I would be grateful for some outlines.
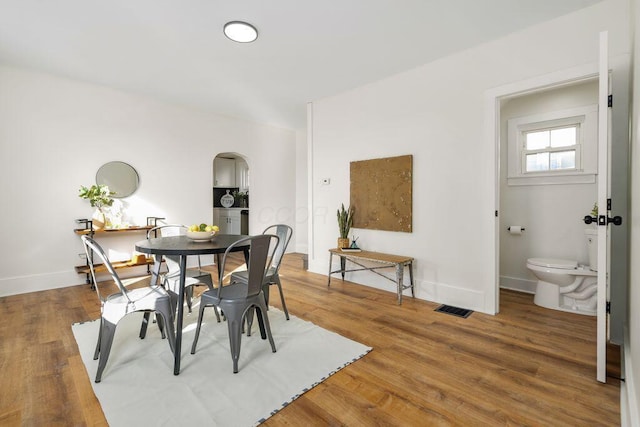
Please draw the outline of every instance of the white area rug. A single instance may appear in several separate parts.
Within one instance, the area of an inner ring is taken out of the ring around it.
[[[130,314],[118,324],[110,357],[103,374],[101,383],[94,382],[98,361],[92,360],[98,333],[99,322],[95,321],[72,325],[72,329],[95,393],[111,426],[151,425],[155,426],[172,425],[243,426],[257,425],[301,395],[344,367],[365,355],[371,348],[292,316],[287,322],[283,313],[272,306],[268,312],[277,352],[272,353],[268,340],[261,340],[256,321],[250,337],[243,335],[238,374],[233,374],[226,322],[217,323],[212,308],[207,308],[196,355],[190,355],[198,309],[194,308],[194,313],[185,317],[183,333],[181,371],[179,376],[173,376],[173,357],[167,341],[161,339],[157,324],[150,325],[145,340],[137,338],[143,314]]]

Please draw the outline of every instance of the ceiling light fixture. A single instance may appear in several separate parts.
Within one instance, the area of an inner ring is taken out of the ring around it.
[[[224,29],[224,33],[230,40],[241,43],[249,43],[254,41],[257,39],[258,33],[256,28],[250,24],[240,21],[232,21],[225,24]]]

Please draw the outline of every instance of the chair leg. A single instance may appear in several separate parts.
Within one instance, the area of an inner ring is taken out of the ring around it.
[[[155,315],[156,322],[158,326],[161,333],[161,338],[164,339],[166,338],[165,329],[166,319],[159,315],[159,312],[156,312]]]
[[[100,320],[99,333],[97,342],[94,354],[93,360],[97,360],[99,356],[101,343],[102,333],[102,326],[103,320],[101,316]]]
[[[167,311],[165,312],[160,311],[156,312],[159,321],[162,317],[162,322],[164,325],[163,331],[166,329],[167,334],[170,348],[173,354],[175,354],[175,330],[174,326],[173,317],[171,313],[171,308],[167,306]]]
[[[150,318],[150,317],[152,313],[151,311],[144,312],[144,313],[140,331],[139,336],[143,340],[146,336],[146,334]],[[161,333],[162,339],[165,339],[166,337],[164,330],[161,324],[157,322],[157,319],[153,319],[153,323],[158,323],[158,326]]]
[[[238,373],[238,364],[241,347],[242,325],[243,314],[236,306],[230,306],[225,309],[227,320],[231,354],[233,365],[233,373]]]
[[[277,285],[280,295],[281,303],[285,314],[286,320],[290,320],[290,319],[287,307],[285,301],[283,292],[280,280],[278,276],[276,275],[274,283]]]
[[[189,313],[192,313],[192,308],[193,290],[193,286],[190,286],[185,289],[186,297],[186,301]]]
[[[266,308],[266,304],[259,302],[259,307],[257,308],[258,314],[261,318],[263,322],[266,333],[272,349],[272,352],[276,353],[276,347],[272,335]]]
[[[109,356],[116,328],[116,324],[106,321],[103,318],[102,323],[102,327],[100,351],[99,361],[95,381],[97,383],[101,382],[101,377]]]
[[[257,317],[260,334],[260,335],[263,340],[267,338],[264,323],[264,317],[263,319],[261,308],[257,307],[251,307],[257,312]]]
[[[150,317],[150,312],[145,312],[143,316],[143,319],[139,335],[140,339],[144,339],[146,336],[146,334]]]
[[[204,303],[201,300],[201,302],[197,324],[197,326],[191,350],[191,354],[195,354],[197,343],[199,337],[203,316],[205,306],[206,307]]]
[[[246,332],[247,336],[251,336],[251,333],[254,316],[254,309],[252,306],[246,313],[244,317],[243,324],[246,319]]]

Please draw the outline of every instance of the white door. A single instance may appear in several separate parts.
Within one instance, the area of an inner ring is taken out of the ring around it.
[[[600,32],[599,75],[599,98],[598,121],[598,249],[597,304],[597,381],[606,382],[606,350],[608,338],[608,324],[607,307],[609,283],[609,220],[608,201],[610,193],[610,171],[609,162],[610,146],[609,117],[610,113],[608,105],[609,93],[608,40],[608,32]]]

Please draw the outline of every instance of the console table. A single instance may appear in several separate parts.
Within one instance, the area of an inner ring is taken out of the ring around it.
[[[329,261],[328,288],[330,285],[331,279],[331,275],[340,272],[343,280],[346,272],[365,271],[370,271],[397,284],[397,297],[398,305],[402,304],[402,292],[406,289],[411,289],[412,297],[415,297],[414,288],[413,270],[412,266],[414,258],[410,257],[402,256],[369,251],[360,251],[356,252],[348,251],[343,251],[337,248],[329,249],[330,256]],[[396,275],[395,280],[377,271],[384,268],[395,268]],[[332,260],[334,254],[340,257],[340,270],[332,270]],[[410,285],[404,285],[404,267],[408,267],[410,279]],[[360,267],[361,268],[346,269],[346,260]],[[362,263],[371,262],[378,264],[371,266],[367,266]]]

